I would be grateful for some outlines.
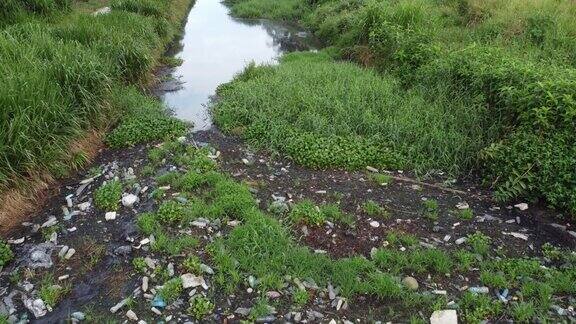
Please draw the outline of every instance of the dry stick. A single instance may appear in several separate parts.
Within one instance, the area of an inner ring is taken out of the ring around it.
[[[398,181],[406,182],[420,185],[437,189],[444,191],[450,192],[455,194],[466,195],[470,195],[475,196],[474,194],[456,189],[448,188],[438,185],[428,183],[404,177],[394,176],[392,176],[392,178]]]

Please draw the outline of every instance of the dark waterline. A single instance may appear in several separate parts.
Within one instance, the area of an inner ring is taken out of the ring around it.
[[[198,0],[189,15],[184,31],[184,35],[175,57],[182,59],[184,64],[174,69],[172,75],[176,82],[169,81],[167,86],[160,85],[164,102],[172,109],[177,117],[194,123],[194,130],[206,130],[212,126],[207,106],[218,85],[229,81],[249,63],[274,63],[281,54],[290,51],[315,49],[317,44],[310,34],[293,26],[266,20],[257,20],[237,19],[230,16],[228,8],[217,0]]]

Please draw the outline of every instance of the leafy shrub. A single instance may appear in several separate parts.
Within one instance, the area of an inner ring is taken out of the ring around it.
[[[208,315],[211,314],[215,306],[210,300],[203,296],[196,296],[191,299],[189,309],[186,311],[197,319],[202,319]]]
[[[122,185],[120,181],[116,180],[112,180],[104,184],[94,192],[94,202],[97,207],[102,210],[107,211],[114,211],[118,210],[119,206],[119,202],[121,198],[122,194]]]
[[[119,126],[110,133],[106,138],[107,144],[114,148],[132,146],[143,143],[158,140],[163,140],[177,137],[185,134],[188,127],[185,123],[173,117],[161,114],[152,114],[148,115],[131,116],[121,122]]]
[[[172,201],[167,201],[160,205],[158,209],[157,214],[158,219],[164,223],[171,224],[176,223],[182,220],[184,216],[184,206],[178,202],[171,200]]]

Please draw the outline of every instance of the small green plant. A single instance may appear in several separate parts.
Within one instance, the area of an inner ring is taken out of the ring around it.
[[[390,216],[389,212],[383,207],[381,206],[376,202],[372,200],[368,200],[362,205],[362,209],[365,213],[371,217],[377,217],[383,219],[388,219]]]
[[[191,299],[190,304],[187,311],[190,315],[200,320],[204,318],[208,315],[211,314],[215,306],[210,300],[203,296],[196,296]]]
[[[474,217],[473,211],[469,208],[465,208],[467,209],[458,210],[457,214],[459,219],[466,220],[472,220]]]
[[[158,294],[168,303],[174,302],[183,292],[182,279],[180,278],[174,278],[164,283]]]
[[[544,243],[541,248],[543,256],[547,258],[552,261],[556,261],[561,260],[564,258],[564,253],[558,248],[554,246],[548,242]]]
[[[107,211],[114,211],[118,210],[119,206],[119,202],[121,198],[122,192],[122,185],[120,181],[116,180],[112,180],[104,184],[94,192],[94,202],[96,206],[102,210]]]
[[[89,177],[95,177],[101,174],[102,172],[102,167],[100,166],[95,166],[91,168],[90,168],[87,173]]]
[[[355,218],[349,214],[342,211],[338,205],[334,204],[328,204],[320,206],[320,210],[323,214],[326,219],[336,222],[344,224],[350,227],[354,227],[355,223]]]
[[[164,64],[170,67],[176,67],[182,65],[183,61],[183,59],[175,57],[169,56],[163,56],[161,60],[163,64]]]
[[[294,205],[293,209],[290,211],[289,215],[290,219],[296,223],[302,222],[306,224],[319,226],[325,222],[325,216],[322,212],[319,207],[314,204],[311,200],[306,199]]]
[[[429,219],[432,220],[438,220],[439,216],[439,206],[438,202],[434,199],[428,199],[423,201],[424,215],[424,217]]]
[[[200,259],[196,256],[189,256],[182,262],[182,266],[185,271],[196,274],[200,274],[201,272],[201,263]]]
[[[490,287],[495,288],[501,289],[509,287],[509,284],[504,275],[500,273],[496,273],[487,271],[482,271],[480,277],[481,282],[485,285]]]
[[[167,201],[162,204],[159,208],[157,212],[157,216],[160,221],[166,224],[172,224],[181,221],[184,215],[184,209],[183,205],[176,201]]]
[[[14,254],[11,249],[9,244],[3,240],[0,240],[0,267],[2,267],[9,263],[13,258]]]
[[[141,272],[139,273],[145,274],[148,268],[146,263],[143,257],[137,257],[132,260],[132,264],[136,271]]]
[[[297,289],[293,294],[292,297],[292,301],[295,306],[299,308],[303,307],[304,306],[308,303],[309,299],[309,293],[305,290],[301,289]]]
[[[269,315],[271,311],[271,309],[267,302],[265,298],[259,298],[256,303],[252,306],[249,316],[250,319],[255,320],[262,317]]]
[[[152,165],[148,164],[141,169],[140,173],[142,177],[151,177],[156,173],[156,169]]]
[[[488,254],[490,247],[491,238],[478,231],[473,234],[468,235],[467,238],[467,242],[473,252],[484,256]]]
[[[40,284],[39,293],[40,298],[45,302],[45,304],[51,307],[55,307],[60,300],[69,292],[71,288],[70,285],[60,285],[56,284],[55,280],[53,275],[47,273],[43,278]]]
[[[393,179],[390,175],[379,173],[373,173],[369,175],[369,178],[374,182],[379,185],[385,185],[389,184],[392,180]]]
[[[417,237],[411,234],[392,230],[387,233],[386,237],[386,241],[392,246],[403,245],[401,246],[408,247],[412,247],[417,245],[418,241]]]
[[[520,323],[531,323],[533,319],[536,314],[536,310],[533,303],[531,302],[520,302],[513,305],[512,312],[513,318]]]
[[[462,271],[468,271],[476,264],[477,260],[476,256],[472,253],[466,250],[462,249],[460,250],[459,250],[454,253],[454,257],[459,270]]]
[[[150,197],[155,200],[157,201],[161,200],[164,196],[167,190],[158,188],[156,189],[155,189],[150,193]]]

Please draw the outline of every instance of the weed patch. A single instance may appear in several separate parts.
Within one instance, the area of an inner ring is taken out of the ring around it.
[[[122,193],[122,185],[120,181],[116,180],[111,180],[103,185],[94,192],[94,202],[96,206],[100,209],[104,211],[114,211],[118,210],[121,197]]]

